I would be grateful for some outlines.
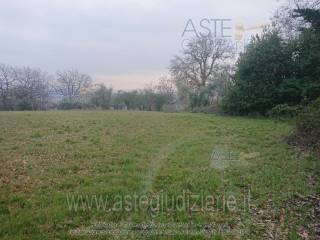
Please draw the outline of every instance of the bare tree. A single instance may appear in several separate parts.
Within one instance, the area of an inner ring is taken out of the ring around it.
[[[23,67],[21,68],[14,68],[13,70],[14,74],[14,78],[16,82],[16,86],[14,88],[15,104],[18,108],[25,109],[39,110],[39,109],[43,110],[48,108],[49,98],[49,87],[50,77],[47,73],[42,71],[39,69],[33,69],[29,67]]]
[[[13,88],[16,80],[13,73],[13,68],[4,64],[0,64],[0,98],[1,96],[0,103],[0,109],[3,110],[13,110]]]
[[[165,76],[159,79],[159,81],[155,87],[154,87],[156,92],[162,95],[167,96],[167,97],[171,102],[174,98],[176,93],[176,88],[173,80],[172,79]]]
[[[193,39],[182,52],[182,56],[175,56],[171,62],[170,69],[171,74],[175,80],[179,82],[183,82],[190,87],[197,89],[207,85],[209,80],[213,74],[216,67],[222,62],[233,57],[234,51],[232,44],[228,40],[221,38],[215,38],[208,36],[210,37],[201,37]]]
[[[74,101],[79,99],[80,95],[86,91],[89,87],[91,85],[92,81],[91,77],[89,75],[80,73],[76,70],[68,70],[64,71],[58,71],[57,74],[57,83],[55,87],[57,93],[61,95],[63,97],[70,101]]]

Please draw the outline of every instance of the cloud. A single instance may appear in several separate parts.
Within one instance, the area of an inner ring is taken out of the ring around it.
[[[202,18],[232,18],[234,23],[239,22],[249,27],[256,24],[266,22],[277,4],[277,0],[244,0],[240,1],[228,0],[221,1],[213,0],[188,1],[180,0],[67,0],[44,1],[40,0],[11,0],[1,2],[0,15],[0,49],[3,62],[15,65],[31,65],[35,67],[40,67],[52,73],[58,69],[76,68],[93,75],[118,76],[141,75],[145,74],[147,79],[150,72],[165,72],[171,57],[179,52],[182,32],[188,19],[198,21]],[[122,79],[128,79],[128,87],[134,85],[128,77]],[[133,77],[134,81],[140,86],[140,79]],[[125,86],[125,80],[121,80],[121,85]]]

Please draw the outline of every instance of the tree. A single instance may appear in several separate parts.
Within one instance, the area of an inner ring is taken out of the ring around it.
[[[165,105],[169,105],[174,103],[176,99],[176,88],[173,80],[167,77],[162,77],[158,80],[160,81],[155,85],[153,90],[155,94],[154,95],[154,103],[156,110],[157,110],[161,111]]]
[[[170,71],[172,78],[175,82],[178,93],[179,108],[185,109],[189,108],[206,106],[211,104],[214,97],[213,95],[217,93],[215,90],[218,85],[213,82],[222,78],[217,79],[222,65],[225,65],[226,60],[231,60],[234,54],[234,49],[231,43],[227,39],[219,38],[214,38],[210,36],[202,36],[192,39],[183,51],[181,56],[175,56],[171,62]]]
[[[296,9],[297,17],[302,17],[310,26],[303,29],[301,29],[301,33],[298,38],[294,42],[294,50],[295,78],[299,80],[300,84],[302,100],[308,103],[316,99],[320,96],[320,81],[319,77],[320,73],[320,9],[310,9],[306,8],[304,9]]]
[[[224,100],[224,107],[228,112],[240,114],[246,114],[254,112],[260,114],[264,114],[273,107],[280,103],[279,97],[278,88],[282,83],[284,79],[290,78],[292,73],[291,62],[292,56],[286,45],[282,40],[277,31],[272,29],[270,30],[266,30],[261,37],[257,36],[253,38],[247,49],[247,51],[240,56],[237,65],[237,69],[234,82],[225,99]]]
[[[174,80],[178,82],[182,82],[192,88],[197,89],[203,87],[207,85],[209,80],[212,76],[216,67],[223,61],[227,60],[233,56],[233,48],[231,44],[225,39],[220,38],[206,37],[202,36],[194,39],[188,44],[186,49],[182,51],[182,56],[175,56],[171,62],[170,71],[172,76]]]
[[[159,80],[158,84],[154,87],[155,91],[161,95],[165,96],[167,98],[167,102],[170,103],[170,101],[173,101],[175,97],[176,89],[174,82],[171,78],[165,77],[161,77]]]
[[[57,74],[57,83],[55,87],[56,92],[64,98],[71,102],[78,101],[81,95],[81,94],[86,92],[91,84],[92,80],[90,76],[89,75],[80,73],[76,70],[68,70],[64,71],[58,71]]]
[[[230,85],[232,82],[234,78],[235,70],[235,65],[233,64],[227,63],[218,67],[214,73],[208,86],[209,100],[209,104],[211,105],[215,103],[219,104],[221,99],[223,98],[226,92],[226,90]]]
[[[288,41],[294,40],[298,37],[301,32],[301,28],[302,29],[309,27],[305,20],[296,10],[303,9],[308,9],[308,11],[319,9],[320,5],[320,0],[288,0],[276,10],[272,18],[273,27],[274,26],[280,34],[282,38]]]
[[[293,18],[302,18],[305,24],[300,26],[298,34],[295,38],[283,40],[277,30],[272,29],[264,33],[262,37],[258,37],[253,40],[245,53],[240,56],[234,84],[231,88],[224,102],[224,106],[227,111],[234,113],[246,114],[254,112],[265,114],[274,107],[279,104],[288,106],[304,105],[308,104],[316,99],[320,96],[320,24],[320,10],[312,8],[299,8],[293,9],[294,15],[290,16]]]
[[[13,68],[4,64],[0,64],[0,98],[1,96],[0,103],[0,110],[13,110],[14,106],[13,100],[13,88],[16,81]]]
[[[94,90],[89,93],[90,97],[90,103],[97,107],[100,107],[104,109],[109,109],[111,105],[112,91],[114,90],[111,88],[108,89],[104,84],[98,84]]]
[[[319,9],[301,8],[297,9],[294,10],[294,11],[297,15],[293,16],[296,18],[301,16],[304,20],[305,21],[310,24],[310,28],[316,31],[320,31],[320,13]]]
[[[131,91],[127,91],[119,90],[118,92],[114,94],[113,98],[113,102],[112,100],[115,109],[124,109],[135,110],[140,108],[140,104],[139,93],[137,90]]]
[[[49,83],[51,78],[47,73],[42,71],[39,69],[33,69],[29,67],[24,67],[20,68],[14,68],[14,77],[16,81],[16,84],[13,91],[14,91],[15,101],[15,105],[18,110],[39,110],[39,109],[43,110],[48,108],[49,96],[49,87],[50,87]]]

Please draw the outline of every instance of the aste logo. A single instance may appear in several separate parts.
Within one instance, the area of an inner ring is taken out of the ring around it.
[[[260,32],[267,25],[263,24],[250,25],[249,27],[241,23],[234,24],[232,19],[226,18],[203,18],[198,21],[195,21],[189,18],[186,23],[181,36],[182,38],[181,47],[185,50],[194,38],[208,37],[217,38],[222,38],[227,39],[233,44],[236,51],[238,53],[245,51],[247,45],[250,41],[251,36]]]
[[[232,19],[212,19],[204,18],[200,20],[198,24],[196,24],[191,20],[193,19],[188,19],[183,32],[182,34],[182,38],[184,38],[188,33],[188,37],[190,37],[189,33],[190,35],[191,33],[191,37],[206,37],[211,36],[215,38],[230,38],[232,37],[231,32],[232,34]]]

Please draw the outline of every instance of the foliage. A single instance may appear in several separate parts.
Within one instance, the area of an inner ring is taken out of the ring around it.
[[[317,31],[320,31],[320,18],[319,9],[313,8],[303,7],[305,8],[299,8],[294,10],[294,11],[296,14],[295,18],[296,17],[301,17],[307,22],[311,24],[311,29],[313,29]]]
[[[303,142],[303,145],[314,148],[314,149],[320,153],[320,99],[319,97],[316,101],[312,102],[304,112],[298,117],[297,122],[297,134],[296,132],[297,137],[301,138]]]
[[[298,116],[301,112],[303,108],[303,107],[298,105],[294,106],[290,106],[287,104],[280,104],[272,108],[268,114],[271,117],[277,118],[286,117],[294,117]]]
[[[59,104],[57,105],[58,109],[64,110],[79,109],[83,108],[81,103],[78,101],[72,101],[71,99],[71,101],[67,99],[62,100]]]
[[[102,108],[103,109],[108,109],[111,107],[112,91],[114,91],[110,88],[111,89],[106,88],[106,86],[102,84],[100,84],[96,86],[96,89],[89,93],[89,97],[90,99],[89,101],[93,106]]]
[[[273,27],[279,31],[282,38],[287,41],[291,41],[297,38],[301,32],[304,28],[308,27],[308,24],[303,17],[304,12],[309,12],[315,10],[319,7],[319,0],[301,0],[297,1],[287,0],[282,4],[281,4],[274,14],[272,18],[272,23]]]
[[[233,84],[230,88],[224,100],[224,108],[228,113],[244,114],[248,114],[251,112],[256,112],[260,114],[264,114],[274,106],[280,103],[277,89],[283,80],[290,72],[290,55],[288,52],[284,43],[276,31],[270,30],[266,30],[261,37],[257,36],[253,38],[245,53],[241,54],[237,64],[237,70]]]
[[[264,115],[279,104],[296,105],[305,105],[311,102],[320,96],[320,35],[319,28],[320,10],[314,9],[298,9],[296,17],[302,17],[309,25],[301,29],[297,37],[293,39],[283,39],[277,30],[273,29],[266,30],[261,37],[257,37],[253,38],[245,53],[240,56],[237,66],[234,84],[228,89],[228,93],[224,99],[223,104],[224,110],[229,113],[240,114],[247,114],[258,113]],[[276,108],[275,111],[280,110]]]
[[[32,105],[29,101],[25,100],[21,100],[23,101],[18,101],[15,107],[16,110],[21,111],[33,110]]]
[[[191,107],[192,109],[198,107],[208,106],[210,103],[210,91],[208,88],[204,87],[199,89],[198,89],[191,93],[190,92],[190,97]]]
[[[320,32],[315,31],[310,29],[306,29],[300,36],[297,42],[297,57],[295,61],[295,68],[296,78],[300,80],[301,92],[302,98],[308,102],[315,100],[316,98],[320,96],[320,60]]]

